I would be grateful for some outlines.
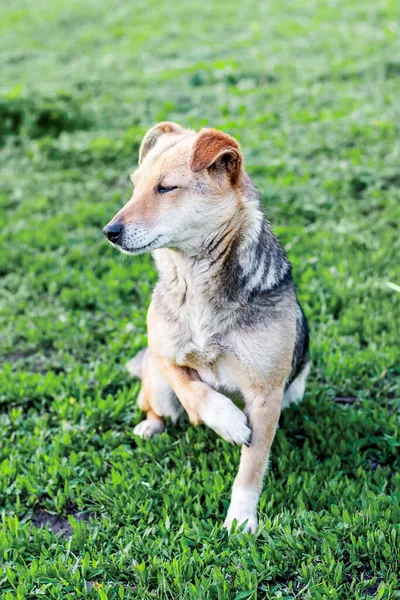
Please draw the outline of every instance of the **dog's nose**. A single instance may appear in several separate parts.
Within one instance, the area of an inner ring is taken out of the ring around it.
[[[112,243],[116,243],[121,236],[123,229],[123,224],[120,222],[112,222],[108,224],[103,228],[103,232],[106,236]]]

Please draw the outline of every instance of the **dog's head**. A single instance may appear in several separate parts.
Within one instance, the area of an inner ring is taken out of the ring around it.
[[[136,254],[166,247],[195,252],[207,236],[232,218],[241,205],[242,156],[237,140],[222,132],[211,129],[203,129],[197,134],[191,130],[185,130],[175,123],[163,122],[150,129],[142,141],[139,156],[139,166],[131,178],[134,187],[132,197],[106,226],[103,231],[111,243],[127,254]]]

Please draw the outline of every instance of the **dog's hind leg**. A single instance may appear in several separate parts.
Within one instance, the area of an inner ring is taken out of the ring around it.
[[[300,403],[303,397],[305,390],[306,382],[310,369],[310,364],[308,361],[301,371],[293,381],[285,392],[283,399],[282,406],[282,410],[286,408],[291,404],[295,404]]]
[[[144,348],[137,353],[126,365],[126,368],[130,375],[139,379],[142,379],[142,364],[145,353],[146,355],[147,348]]]
[[[146,414],[146,419],[138,424],[133,432],[141,437],[151,437],[162,432],[165,428],[164,417],[170,417],[174,423],[176,422],[184,410],[171,388],[159,370],[152,353],[150,349],[146,347],[139,358],[138,354],[132,361],[136,361],[136,368],[140,364],[140,375],[142,379],[142,387],[138,397],[138,405]],[[135,370],[135,375],[137,376],[138,370]],[[134,370],[128,369],[131,373]]]
[[[239,470],[234,482],[230,504],[224,525],[229,531],[234,520],[239,525],[245,523],[245,531],[255,532],[258,526],[257,513],[257,507],[262,488],[264,474],[267,468],[270,449],[276,430],[281,410],[281,403],[283,395],[283,386],[270,389],[267,393],[262,394],[258,393],[248,402],[246,397],[246,407],[245,411],[248,416],[252,431],[251,443],[249,447],[242,446]]]

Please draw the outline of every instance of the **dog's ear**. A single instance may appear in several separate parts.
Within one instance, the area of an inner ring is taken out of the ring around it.
[[[148,131],[144,137],[139,151],[139,165],[141,164],[144,158],[147,154],[154,146],[160,137],[165,134],[180,134],[184,133],[184,129],[179,125],[173,122],[169,122],[161,122],[157,124]]]
[[[201,130],[194,142],[189,158],[189,168],[195,173],[208,169],[218,172],[225,171],[228,175],[232,183],[236,182],[241,172],[242,156],[238,142],[232,137],[220,131],[206,128]]]

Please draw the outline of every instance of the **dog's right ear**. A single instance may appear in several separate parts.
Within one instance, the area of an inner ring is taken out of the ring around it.
[[[160,137],[165,134],[180,134],[184,133],[184,129],[179,125],[173,122],[160,122],[150,129],[146,134],[143,139],[139,152],[139,166],[147,154],[155,145]]]

